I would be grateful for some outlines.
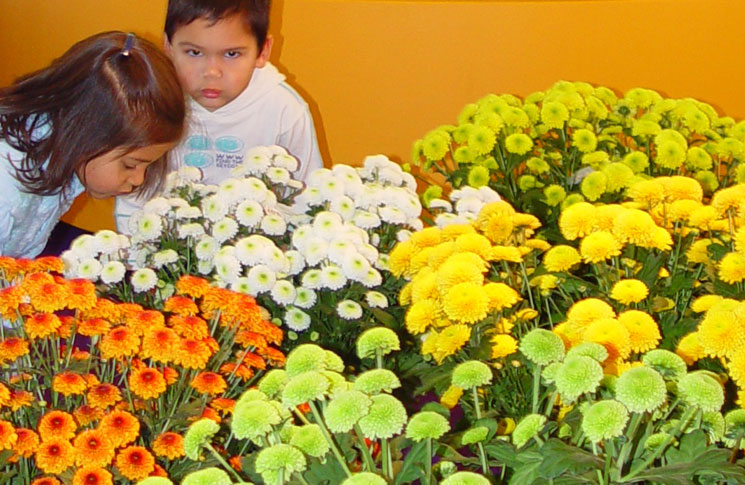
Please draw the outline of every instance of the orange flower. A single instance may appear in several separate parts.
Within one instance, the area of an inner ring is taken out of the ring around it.
[[[150,473],[149,477],[159,477],[168,478],[168,474],[166,470],[161,466],[157,463],[155,463],[154,468],[154,470]]]
[[[42,284],[35,286],[29,288],[29,296],[31,305],[39,312],[50,313],[66,308],[67,304],[69,291],[66,285],[57,283],[53,281],[51,282]]]
[[[46,337],[55,333],[56,329],[62,324],[60,320],[55,314],[41,313],[37,313],[27,318],[24,324],[24,328],[28,336],[33,339]]]
[[[65,372],[58,374],[53,378],[52,387],[53,391],[57,392],[65,396],[76,395],[80,395],[84,394],[88,386],[88,384],[83,376],[72,372]]]
[[[13,425],[9,422],[4,420],[0,420],[0,450],[9,450],[13,448],[17,442],[18,436]]]
[[[25,458],[30,458],[35,452],[40,442],[40,439],[37,433],[30,429],[24,428],[17,428],[15,431],[17,436],[17,440],[12,450],[18,455]]]
[[[12,390],[10,393],[9,402],[8,404],[12,411],[16,411],[24,407],[28,406],[34,401],[34,397],[32,393],[28,391],[20,390]]]
[[[96,304],[97,298],[95,294],[95,287],[93,283],[85,279],[72,279],[67,282],[69,293],[67,305],[69,309],[85,311],[93,308]]]
[[[73,480],[72,485],[113,485],[112,474],[108,471],[106,469],[94,466],[85,466],[76,470]]]
[[[36,273],[32,273],[26,274],[20,284],[21,289],[27,294],[31,293],[35,291],[40,287],[46,284],[51,284],[55,283],[55,278],[51,274],[44,272],[38,272]]]
[[[56,256],[41,256],[30,262],[29,267],[29,271],[34,272],[46,272],[63,273],[65,268],[65,264],[63,260]]]
[[[5,384],[0,383],[0,406],[4,406],[9,404],[10,402],[11,397],[11,393],[9,389],[5,385]]]
[[[184,316],[174,315],[169,318],[169,323],[173,328],[181,337],[199,340],[205,338],[209,335],[209,329],[207,323],[203,318],[196,316]]]
[[[29,344],[27,340],[15,337],[10,337],[0,342],[0,361],[4,361],[13,362],[18,358],[29,353]]]
[[[184,275],[176,282],[175,287],[178,294],[185,295],[195,298],[201,298],[211,287],[209,283],[206,279],[188,275]]]
[[[72,415],[64,411],[57,410],[53,410],[42,416],[37,427],[42,440],[46,441],[54,439],[68,440],[75,436],[75,433],[78,427]]]
[[[80,425],[81,426],[86,426],[95,421],[97,421],[102,418],[104,414],[103,410],[93,407],[89,405],[83,405],[72,411],[75,417]],[[88,398],[90,402],[90,394],[91,390]]]
[[[132,392],[143,399],[147,399],[156,398],[165,392],[167,385],[163,374],[156,369],[152,368],[141,368],[135,370],[130,374],[129,383],[129,387]]]
[[[23,299],[24,293],[19,286],[11,286],[6,288],[0,289],[0,315],[7,320],[14,321],[18,316],[18,311]]]
[[[130,446],[120,451],[116,458],[115,465],[123,476],[130,480],[141,480],[145,478],[154,470],[155,460],[151,453],[145,448],[137,446]]]
[[[76,347],[74,347],[72,352],[71,355],[72,359],[79,361],[84,361],[89,359],[90,357],[90,353],[86,351],[81,350]],[[90,386],[91,385],[90,380],[89,378],[88,382]]]
[[[71,335],[73,326],[75,322],[74,317],[68,315],[64,315],[59,317],[61,324],[56,331],[57,337],[63,340],[68,339]]]
[[[93,307],[81,313],[81,319],[89,319],[102,318],[110,322],[117,322],[121,321],[121,312],[117,304],[110,300],[99,298]]]
[[[75,452],[75,460],[77,466],[89,465],[97,467],[104,467],[109,465],[114,458],[115,450],[110,440],[102,429],[92,429],[81,432],[74,440],[73,445]]]
[[[77,330],[79,334],[86,336],[94,336],[103,334],[109,331],[111,326],[110,322],[102,318],[89,318],[91,319],[84,320],[79,323]]]
[[[206,365],[213,353],[205,340],[183,339],[176,348],[174,361],[176,364],[188,369],[203,369]]]
[[[33,485],[62,485],[60,481],[57,479],[53,477],[44,477],[36,479],[30,484]]]
[[[182,316],[192,316],[198,314],[199,310],[196,304],[192,299],[183,296],[175,295],[167,299],[164,303],[164,311],[170,312]]]
[[[121,303],[117,305],[117,310],[120,315],[121,322],[125,322],[129,318],[134,315],[144,311],[144,309],[141,305],[133,303]]]
[[[118,388],[110,383],[104,383],[92,387],[87,394],[87,400],[90,406],[95,408],[104,410],[122,400],[122,397]]]
[[[134,330],[137,335],[143,335],[146,330],[156,328],[163,327],[165,324],[165,317],[159,311],[153,310],[144,310],[140,312],[127,315],[125,318],[125,324]]]
[[[205,407],[207,408],[204,408],[201,414],[198,419],[200,419],[205,418],[210,419],[219,424],[220,424],[222,420],[220,416],[217,412],[217,411],[209,407]]]
[[[250,352],[242,352],[238,355],[243,355],[241,363],[254,368],[264,370],[266,369],[266,361],[260,356],[254,353]]]
[[[238,472],[242,472],[242,467],[243,457],[239,455],[235,455],[235,456],[230,457],[228,461],[231,467]]]
[[[264,348],[268,345],[265,337],[258,333],[246,330],[242,330],[237,333],[235,337],[235,342],[245,347]]]
[[[284,354],[280,351],[272,347],[268,347],[264,349],[258,349],[258,353],[267,360],[269,364],[276,367],[280,367],[284,366],[286,358]]]
[[[264,335],[268,343],[279,345],[282,343],[284,335],[281,328],[265,320],[261,320],[247,328],[247,329]]]
[[[253,370],[243,364],[237,364],[229,362],[222,365],[219,370],[223,375],[228,376],[229,380],[231,377],[229,376],[236,376],[240,378],[245,382],[252,378],[254,374]]]
[[[170,460],[174,460],[183,457],[185,454],[183,446],[183,437],[177,433],[171,432],[164,432],[155,439],[152,445],[152,449],[156,456],[168,458]]]
[[[146,330],[143,337],[142,349],[140,353],[141,358],[149,358],[154,362],[158,362],[167,363],[173,360],[174,354],[174,350],[180,341],[179,337],[173,329],[165,327],[154,327]]]
[[[177,381],[179,376],[178,371],[170,367],[165,367],[163,370],[163,374],[167,384],[170,385],[176,382]]]
[[[125,411],[117,410],[105,415],[101,420],[99,427],[106,432],[111,439],[112,443],[116,448],[131,443],[139,436],[140,424],[136,417]]]
[[[16,259],[10,257],[4,256],[0,256],[0,277],[8,281],[15,279],[19,273],[19,266]]]
[[[229,308],[224,309],[224,314],[226,318],[238,323],[239,326],[246,329],[253,329],[257,323],[263,320],[261,312],[253,297],[246,295],[238,294]],[[220,322],[224,324],[227,322]]]
[[[227,387],[227,384],[221,375],[212,372],[200,372],[191,382],[191,386],[199,392],[205,394],[215,395],[223,393]]]
[[[210,287],[203,297],[200,307],[206,319],[211,319],[218,310],[227,310],[235,300],[236,293],[223,288]]]
[[[74,464],[74,451],[72,446],[67,440],[59,438],[54,438],[49,440],[44,440],[37,449],[35,456],[36,465],[46,473],[58,475]]]
[[[225,398],[216,398],[211,401],[210,405],[215,409],[220,412],[224,414],[231,414],[234,408],[236,400]]]
[[[140,339],[132,329],[124,326],[120,326],[113,329],[103,337],[99,346],[101,353],[101,357],[105,359],[120,358],[133,355],[138,351],[140,344]]]

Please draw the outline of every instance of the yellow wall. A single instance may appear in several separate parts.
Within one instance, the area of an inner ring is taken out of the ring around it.
[[[359,163],[366,154],[383,153],[398,161],[407,161],[412,141],[439,124],[453,122],[463,105],[490,92],[523,95],[546,88],[558,79],[581,80],[610,87],[620,92],[636,86],[649,87],[669,97],[694,97],[710,103],[720,111],[737,119],[745,118],[745,65],[741,48],[745,33],[745,2],[741,0],[410,1],[364,0],[275,0],[272,31],[277,39],[272,57],[312,106],[325,163]],[[159,42],[166,0],[66,0],[62,2],[31,0],[0,0],[0,85],[29,70],[43,66],[77,40],[103,29],[133,30]],[[110,203],[80,204],[68,218],[91,229],[110,225]]]

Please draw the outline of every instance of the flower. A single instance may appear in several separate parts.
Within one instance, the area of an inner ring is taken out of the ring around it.
[[[170,460],[174,460],[185,456],[184,445],[184,439],[180,434],[173,432],[164,432],[157,436],[153,442],[152,449],[155,455],[159,457],[164,457]]]
[[[161,395],[166,389],[167,385],[164,377],[162,373],[156,369],[144,367],[139,369],[135,369],[130,375],[129,382],[129,387],[132,392],[143,399],[154,399]]]
[[[607,360],[609,355],[607,350],[603,345],[593,342],[584,342],[569,349],[566,354],[567,357],[577,355],[589,357],[601,363]]]
[[[625,406],[619,402],[614,400],[602,400],[593,404],[584,412],[582,420],[582,430],[592,442],[598,442],[604,439],[611,439],[620,436],[623,432],[629,417],[628,412]]]
[[[568,271],[573,266],[581,262],[581,256],[574,247],[563,245],[559,245],[553,247],[546,252],[544,256],[544,264],[547,270],[553,272],[559,272]]]
[[[360,472],[354,474],[343,481],[340,485],[386,485],[387,481],[380,476],[370,472]]]
[[[618,282],[611,289],[610,297],[619,302],[626,305],[640,302],[648,296],[649,290],[646,285],[642,281],[635,279],[626,279]]]
[[[308,371],[291,377],[287,382],[282,392],[282,399],[283,405],[291,408],[304,403],[320,398],[328,390],[330,383],[318,371]]]
[[[688,373],[678,381],[678,389],[683,400],[690,405],[700,407],[703,412],[715,412],[720,410],[724,402],[724,393],[722,387],[718,381],[703,371],[697,371]]]
[[[115,447],[120,447],[128,444],[132,442],[139,436],[140,424],[136,417],[125,411],[121,411],[115,410],[106,415],[102,418],[99,426],[109,437]]]
[[[458,322],[469,323],[474,323],[481,320],[486,317],[489,306],[489,300],[487,295],[483,289],[482,285],[470,282],[463,282],[450,287],[444,298],[443,305],[443,309],[450,319]]]
[[[363,332],[357,339],[356,346],[357,356],[361,359],[374,357],[379,352],[382,357],[395,350],[400,350],[400,344],[398,336],[391,329],[384,327],[374,327]]]
[[[505,146],[508,152],[520,155],[523,155],[529,151],[533,148],[533,142],[531,138],[527,135],[520,133],[515,133],[508,136],[505,140]]]
[[[293,473],[305,471],[307,464],[304,454],[297,448],[287,444],[276,444],[262,449],[257,456],[255,466],[257,472],[261,474],[265,481],[271,483],[276,482],[270,478],[277,476],[277,472],[282,472],[282,475],[289,478]]]
[[[61,438],[55,437],[48,440],[43,440],[35,452],[35,461],[37,466],[46,473],[58,475],[66,470],[74,464],[74,450],[72,445],[68,440]]]
[[[356,320],[362,317],[362,308],[357,302],[350,300],[341,300],[337,305],[336,309],[339,316],[346,320]]]
[[[324,419],[330,431],[337,433],[347,432],[363,417],[367,415],[373,402],[366,394],[356,390],[349,390],[334,394],[324,411]]]
[[[628,330],[631,351],[641,353],[656,347],[661,338],[661,335],[657,324],[649,314],[636,310],[629,310],[618,315],[618,322]]]
[[[738,283],[745,280],[745,255],[736,252],[732,252],[725,255],[719,263],[719,269],[718,276],[723,281],[731,284]]]
[[[72,443],[75,451],[75,461],[78,466],[106,467],[110,464],[114,457],[114,448],[108,438],[102,430],[98,429],[92,429],[81,432]]]
[[[182,481],[180,485],[230,485],[233,483],[228,473],[218,468],[210,467],[189,473]],[[144,482],[140,482],[141,485]]]
[[[47,441],[55,439],[68,440],[75,436],[75,431],[78,429],[74,419],[69,413],[59,410],[51,410],[39,419],[38,431],[43,441]]]
[[[461,439],[461,443],[464,445],[473,444],[485,441],[488,436],[489,432],[489,428],[482,426],[477,426],[469,429],[462,435]]]
[[[674,353],[664,349],[655,349],[648,352],[642,356],[642,361],[644,365],[653,368],[665,378],[669,378],[673,380],[678,380],[686,374],[687,368],[685,361],[679,356]]]
[[[120,326],[111,330],[103,337],[99,346],[102,358],[107,359],[117,359],[134,355],[139,349],[140,343],[140,339],[137,335],[131,328],[124,326]]]
[[[63,372],[58,374],[53,378],[52,387],[53,391],[57,392],[65,396],[84,394],[88,386],[86,381],[81,375],[71,372]]]
[[[232,430],[237,438],[247,438],[253,440],[270,432],[273,426],[277,425],[282,421],[278,410],[276,406],[268,401],[260,400],[247,400],[239,399],[235,406],[233,411]]]
[[[32,339],[39,339],[44,338],[52,334],[61,326],[62,322],[56,315],[43,313],[44,314],[35,314],[27,318],[24,323],[24,329],[28,337]]]
[[[560,337],[550,331],[543,329],[533,329],[520,340],[520,351],[530,360],[538,365],[544,366],[552,362],[563,360],[564,354],[564,345]]]
[[[7,438],[5,439],[12,441],[12,434],[16,434],[16,441],[12,448],[13,451],[18,455],[25,458],[31,458],[40,444],[40,439],[38,434],[31,429],[23,428],[16,428],[13,433],[6,433]]]
[[[121,394],[118,388],[111,384],[103,383],[94,386],[90,388],[87,394],[87,398],[89,405],[95,408],[104,410],[122,400]]]
[[[406,427],[406,437],[411,439],[416,442],[426,439],[438,439],[450,430],[450,426],[448,420],[440,414],[432,411],[422,411],[413,415],[410,419]]]
[[[219,425],[210,419],[200,419],[192,424],[188,429],[184,437],[184,451],[186,456],[192,460],[198,460],[201,453],[201,449],[208,444],[211,439],[219,430]]]
[[[307,455],[318,458],[322,457],[331,449],[320,428],[317,424],[307,424],[296,428],[293,433],[289,444],[299,449]]]
[[[463,389],[459,387],[451,385],[442,395],[440,399],[440,403],[447,408],[451,409],[455,407],[462,396],[463,392]]]
[[[0,420],[0,450],[10,450],[14,448],[18,441],[18,435],[15,430],[12,424],[8,421]]]
[[[629,411],[638,413],[651,412],[659,408],[665,401],[667,397],[667,390],[662,376],[654,369],[647,367],[634,367],[621,374],[616,383],[616,397]]]
[[[395,388],[401,387],[400,379],[391,371],[387,369],[371,369],[358,375],[353,384],[353,389],[369,394],[376,394],[384,391],[390,393]]]
[[[129,480],[140,480],[145,478],[155,469],[155,461],[153,456],[146,448],[137,446],[130,446],[120,450],[116,457],[115,464],[120,473]]]
[[[512,438],[514,445],[518,448],[520,448],[533,438],[539,434],[546,422],[546,417],[538,414],[529,414],[522,418],[515,428],[512,433]]]
[[[492,381],[492,373],[489,367],[484,363],[479,361],[472,360],[458,364],[453,371],[452,376],[452,385],[465,389],[484,386],[488,384]]]
[[[134,291],[139,292],[145,292],[154,288],[158,281],[156,273],[151,268],[142,268],[135,271],[132,275],[130,279]]]
[[[402,403],[394,397],[388,394],[379,394],[371,397],[372,403],[367,414],[359,419],[358,423],[363,436],[369,439],[390,438],[401,431],[407,420],[407,416],[406,411]]]
[[[597,388],[603,376],[603,370],[599,363],[592,358],[579,355],[566,357],[562,365],[557,370],[555,378],[555,386],[565,402],[570,402],[575,400],[581,395],[585,393],[594,392]]]
[[[314,344],[303,344],[294,348],[287,356],[287,360],[285,365],[285,369],[288,377],[293,377],[302,373],[310,371],[318,371],[325,370],[326,353],[324,349]]]
[[[518,343],[512,336],[504,334],[497,334],[491,338],[492,347],[491,352],[491,359],[498,359],[512,354],[517,351]]]

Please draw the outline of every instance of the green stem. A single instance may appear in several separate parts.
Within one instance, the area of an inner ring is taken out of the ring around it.
[[[370,451],[364,440],[364,436],[361,431],[358,424],[354,424],[354,429],[363,451],[362,455],[369,472],[375,473],[376,469],[374,460]]]
[[[214,449],[210,443],[206,443],[205,446],[223,467],[234,476],[239,483],[243,482],[243,478],[237,473],[233,467],[229,465],[221,455]]]
[[[485,476],[489,476],[489,469],[487,463],[485,451],[481,442],[480,441],[477,445],[479,452],[479,457],[482,469],[482,471]],[[472,391],[474,403],[474,408],[477,420],[481,420],[481,415],[477,388],[472,386]]]
[[[534,367],[533,383],[532,396],[532,412],[533,414],[537,413],[539,405],[538,399],[539,397],[539,392],[541,372],[541,367],[538,363]]]
[[[344,458],[326,427],[321,415],[316,405],[313,401],[309,401],[308,404],[325,438],[329,444],[336,458],[339,462],[347,477],[351,477],[352,475]]]
[[[595,469],[598,477],[598,481],[599,485],[604,485],[607,483],[606,482],[603,476],[603,472],[599,469]],[[595,442],[592,442],[592,449],[593,453],[595,456],[599,456],[596,444]]]
[[[425,463],[425,485],[431,485],[433,479],[432,474],[432,463],[433,453],[432,438],[426,438],[427,454],[427,459]]]
[[[618,464],[618,469],[619,473],[622,473],[625,461],[629,454],[634,441],[633,438],[640,423],[644,413],[633,413],[630,424],[627,430],[626,436],[626,440],[622,448],[617,462]]]

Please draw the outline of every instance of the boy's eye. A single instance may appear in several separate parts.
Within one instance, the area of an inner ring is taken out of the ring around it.
[[[200,50],[191,48],[186,50],[187,55],[195,57],[201,55],[201,51]]]
[[[225,53],[225,57],[230,58],[236,58],[240,56],[242,54],[238,51],[228,51]]]

